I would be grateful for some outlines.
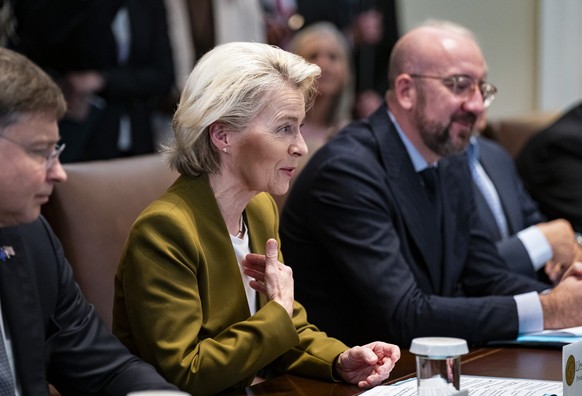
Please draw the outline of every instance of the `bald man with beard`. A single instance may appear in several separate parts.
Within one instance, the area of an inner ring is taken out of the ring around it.
[[[396,44],[389,62],[389,85],[384,104],[369,118],[350,124],[325,146],[317,152],[299,176],[288,198],[281,220],[282,247],[286,262],[294,271],[297,300],[307,307],[311,322],[330,335],[350,344],[360,344],[375,339],[385,339],[408,348],[413,338],[421,336],[448,336],[464,338],[472,345],[498,340],[512,340],[523,332],[582,325],[582,311],[576,307],[582,302],[582,263],[571,266],[561,282],[549,293],[546,284],[510,271],[478,221],[469,168],[464,153],[477,121],[494,99],[497,89],[487,81],[487,66],[481,50],[471,32],[461,26],[444,21],[430,21],[406,34]]]

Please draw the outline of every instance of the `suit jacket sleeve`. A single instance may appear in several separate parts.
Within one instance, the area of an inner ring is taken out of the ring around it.
[[[491,231],[490,236],[496,243],[498,250],[507,263],[511,270],[532,277],[536,276],[529,254],[522,242],[516,235],[519,231],[542,222],[546,220],[529,194],[525,189],[516,169],[512,158],[497,143],[479,137],[480,160],[486,172],[495,186],[502,204],[511,234],[508,238],[502,239],[499,233]],[[477,196],[478,212],[482,221],[490,211],[484,199]]]
[[[497,240],[496,245],[500,254],[508,264],[512,271],[532,277],[536,277],[536,272],[528,252],[520,238],[517,236],[517,232],[527,228],[546,221],[546,219],[538,209],[536,204],[527,192],[524,187],[515,170],[512,175],[515,176],[514,183],[516,190],[516,197],[521,205],[516,210],[523,216],[521,225],[516,229],[514,234],[505,239]]]
[[[24,283],[24,290],[28,290],[28,282],[34,282],[38,293],[28,295],[21,304],[26,304],[26,312],[14,312],[22,302],[12,300],[13,295],[4,293],[2,301],[7,310],[8,323],[13,339],[18,375],[22,378],[40,378],[25,372],[36,365],[21,364],[28,359],[45,359],[48,380],[64,395],[125,395],[130,391],[154,389],[176,389],[159,376],[153,368],[129,353],[121,343],[110,334],[92,306],[86,302],[73,278],[72,270],[65,258],[61,245],[45,220],[41,218],[32,224],[17,227],[16,231],[23,244],[27,261],[25,265],[30,271],[20,281]],[[37,327],[20,328],[25,320],[32,320],[35,326],[43,326],[42,331]],[[24,392],[37,385],[26,380],[21,380]],[[44,345],[36,345],[38,331],[44,336]],[[31,315],[26,319],[17,315]]]
[[[535,277],[536,272],[534,268],[528,252],[520,239],[515,234],[507,238],[498,241],[495,243],[500,254],[506,262],[511,270],[528,276]]]

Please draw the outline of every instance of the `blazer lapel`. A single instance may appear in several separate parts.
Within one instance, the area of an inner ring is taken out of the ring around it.
[[[466,169],[466,177],[450,177],[461,171],[461,167],[467,164],[466,156],[453,156],[455,157],[446,158],[439,161],[440,173],[443,198],[443,228],[442,232],[443,238],[443,254],[441,270],[442,274],[441,283],[439,288],[440,292],[446,295],[453,292],[457,286],[457,281],[463,268],[465,249],[466,243],[462,240],[469,237],[469,230],[460,231],[458,225],[460,221],[457,214],[457,209],[464,207],[470,203],[464,201],[461,187],[458,183],[459,180],[464,180],[467,184],[473,183],[467,166]],[[464,186],[468,188],[473,186]]]
[[[483,167],[493,184],[498,194],[505,218],[507,219],[508,231],[510,235],[514,233],[514,230],[520,230],[519,220],[514,217],[513,214],[517,215],[521,210],[516,201],[512,197],[511,192],[516,190],[511,178],[507,177],[507,173],[503,172],[502,168],[491,162],[491,158],[483,153],[484,150],[481,150],[481,156],[480,161]],[[494,222],[495,220],[491,211],[489,210]],[[497,224],[495,222],[495,229],[498,230]],[[498,231],[499,239],[501,236]]]
[[[187,206],[201,209],[192,212],[193,222],[199,229],[204,228],[203,232],[198,232],[198,237],[202,246],[209,266],[213,266],[211,283],[217,282],[213,286],[209,287],[208,294],[217,293],[221,295],[228,293],[234,297],[232,301],[238,306],[232,311],[240,312],[240,316],[236,320],[246,320],[250,314],[246,297],[234,248],[224,248],[232,245],[227,228],[207,179],[203,176],[196,177],[180,176],[176,182],[176,186],[187,189],[187,193],[180,195],[189,201]],[[209,295],[209,301],[220,301],[222,297]]]
[[[434,224],[425,220],[433,215],[431,207],[421,182],[421,178],[414,169],[405,147],[400,138],[384,107],[370,118],[373,133],[375,134],[380,152],[380,156],[385,168],[388,180],[388,187],[402,213],[403,220],[410,233],[413,242],[420,252],[425,261],[429,275],[435,291],[439,289],[441,281],[441,262],[435,253],[442,249],[437,245],[437,239],[434,235],[440,235],[442,231]]]
[[[475,198],[477,209],[481,223],[482,227],[487,230],[495,240],[501,239],[501,235],[500,231],[492,211],[479,188],[475,185],[473,185],[473,191]],[[503,201],[502,204],[503,207]]]

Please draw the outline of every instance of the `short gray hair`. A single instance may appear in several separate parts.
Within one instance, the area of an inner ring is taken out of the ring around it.
[[[18,122],[21,115],[42,113],[52,115],[57,119],[61,118],[66,110],[66,103],[62,92],[52,79],[44,71],[25,56],[5,48],[0,48],[0,130]]]

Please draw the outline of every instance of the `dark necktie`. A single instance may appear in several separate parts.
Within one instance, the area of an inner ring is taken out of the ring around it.
[[[0,333],[0,395],[15,395],[15,386],[6,351],[4,341],[4,339]]]
[[[432,253],[439,263],[441,261],[442,253],[442,239],[441,235],[442,231],[442,204],[438,176],[438,168],[434,167],[429,167],[420,172],[432,213],[432,220],[436,228],[436,234],[431,237],[435,243],[434,247],[435,251]]]
[[[442,207],[439,183],[438,182],[438,168],[434,167],[429,167],[420,172],[421,177],[422,177],[429,202],[430,202],[434,217],[433,217],[439,231],[440,233],[442,218]]]

